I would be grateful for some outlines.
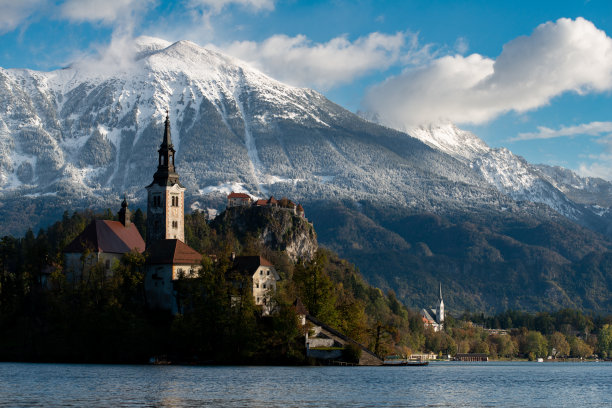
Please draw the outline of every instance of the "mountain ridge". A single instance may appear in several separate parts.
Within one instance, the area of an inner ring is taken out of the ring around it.
[[[532,242],[526,232],[545,224],[581,241],[580,255],[568,260],[576,264],[591,251],[601,254],[609,250],[612,218],[605,206],[598,208],[570,198],[560,189],[566,186],[551,171],[532,165],[505,149],[492,149],[474,135],[450,125],[412,130],[414,136],[364,120],[312,90],[287,86],[237,60],[184,41],[171,44],[153,39],[141,39],[128,59],[100,70],[89,60],[51,73],[0,69],[0,215],[4,217],[2,233],[22,233],[28,224],[42,227],[71,209],[114,207],[124,192],[136,206],[144,204],[144,186],[148,184],[157,164],[156,153],[162,136],[165,110],[169,108],[178,172],[187,189],[186,206],[192,209],[223,210],[228,191],[243,191],[258,197],[286,196],[303,203],[322,233],[320,243],[331,246],[346,257],[370,269],[363,272],[369,279],[386,279],[372,260],[389,257],[381,262],[401,272],[381,286],[402,288],[405,301],[427,286],[405,285],[402,279],[450,279],[452,275],[435,272],[441,265],[448,269],[476,268],[480,277],[489,264],[508,272],[512,262],[536,276],[537,285],[565,288],[556,281],[548,285],[537,265],[526,262],[545,255],[537,247],[547,248],[557,274],[568,264],[561,248],[541,234]],[[458,296],[449,295],[456,305],[486,307],[492,297],[467,291],[487,302],[461,301]],[[472,249],[448,238],[453,230],[471,238]],[[417,239],[408,233],[414,227],[426,229],[428,235]],[[524,262],[514,257],[512,247],[530,255]],[[435,236],[450,245],[448,252],[435,244]],[[431,213],[444,222],[421,223]],[[519,225],[514,237],[504,224]],[[413,260],[410,269],[401,261],[404,255]],[[599,183],[602,198],[606,191],[606,183]],[[575,222],[596,232],[574,226]],[[467,290],[459,285],[454,290]]]

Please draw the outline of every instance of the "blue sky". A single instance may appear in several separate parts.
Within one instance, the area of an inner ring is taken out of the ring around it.
[[[531,162],[561,165],[588,175],[612,178],[612,2],[602,0],[552,1],[396,1],[198,0],[170,1],[155,0],[0,0],[0,67],[53,70],[89,54],[103,52],[123,40],[146,34],[172,41],[186,39],[235,55],[275,78],[294,85],[312,87],[349,110],[374,110],[387,125],[401,128],[447,119],[477,134],[493,147],[506,147]]]

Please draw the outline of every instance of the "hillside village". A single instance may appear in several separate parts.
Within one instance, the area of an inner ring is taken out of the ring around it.
[[[303,206],[285,198],[256,199],[245,193],[231,192],[227,197],[227,209],[210,222],[202,213],[185,214],[185,190],[177,170],[168,113],[152,183],[148,184],[146,218],[139,208],[133,215],[125,196],[116,217],[110,210],[102,216],[65,213],[63,219],[36,236],[30,231],[22,241],[6,236],[0,243],[2,270],[0,285],[0,327],[5,335],[0,341],[0,359],[40,361],[239,363],[276,364],[343,364],[382,365],[384,356],[393,355],[423,359],[453,356],[468,361],[497,358],[589,357],[596,351],[605,357],[612,355],[612,328],[610,318],[595,318],[565,310],[552,314],[510,314],[486,320],[483,315],[465,315],[461,321],[446,313],[441,282],[436,307],[412,311],[398,301],[393,291],[384,292],[367,284],[354,266],[318,245],[313,224],[308,221]]]

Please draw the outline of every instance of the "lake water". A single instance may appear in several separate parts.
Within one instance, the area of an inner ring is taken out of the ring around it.
[[[0,363],[0,407],[74,406],[135,407],[337,407],[381,407],[427,406],[433,407],[512,406],[543,407],[564,406],[580,407],[589,406],[612,406],[612,363],[553,363],[499,362],[477,363],[449,362],[445,363],[432,363],[426,367],[226,367],[88,365]]]

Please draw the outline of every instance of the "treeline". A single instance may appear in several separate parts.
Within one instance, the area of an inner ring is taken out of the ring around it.
[[[144,255],[129,252],[112,268],[113,274],[106,274],[105,265],[95,265],[85,279],[67,283],[63,270],[63,248],[95,218],[114,219],[114,214],[109,211],[103,214],[83,213],[65,214],[61,220],[36,234],[29,230],[23,238],[3,237],[0,245],[0,359],[27,361],[130,362],[145,362],[152,356],[187,362],[262,363],[305,363],[303,335],[292,303],[299,297],[311,313],[323,321],[383,354],[391,353],[404,340],[401,328],[418,322],[418,316],[406,310],[392,294],[387,294],[366,284],[354,266],[321,248],[312,261],[293,263],[284,253],[266,248],[253,235],[237,236],[232,229],[220,224],[211,226],[204,215],[198,212],[185,216],[186,242],[204,255],[202,271],[197,279],[181,279],[176,286],[185,313],[176,316],[147,310],[144,286]],[[265,318],[253,303],[252,294],[228,278],[231,252],[241,255],[262,255],[272,261],[282,277],[275,300],[279,313]],[[141,229],[145,224],[142,211],[133,214],[133,222]]]
[[[174,361],[212,363],[306,364],[303,333],[292,304],[299,297],[312,315],[367,346],[381,356],[392,354],[408,355],[426,351],[441,355],[472,352],[486,353],[493,358],[573,357],[587,357],[595,353],[603,357],[612,357],[612,318],[592,315],[573,310],[533,314],[511,310],[497,315],[465,314],[458,320],[447,314],[445,331],[437,332],[425,327],[418,312],[404,307],[392,291],[386,293],[366,283],[356,267],[327,249],[319,249],[312,260],[293,263],[285,253],[269,249],[252,233],[239,234],[223,222],[223,216],[210,224],[204,214],[196,212],[185,216],[186,243],[204,255],[202,271],[197,279],[181,279],[176,286],[184,313],[175,316],[147,310],[144,286],[144,255],[127,253],[108,276],[103,265],[94,265],[87,279],[76,283],[65,281],[62,249],[95,218],[113,219],[115,214],[108,211],[102,215],[89,212],[65,214],[61,220],[36,234],[29,230],[22,238],[5,236],[0,242],[0,360],[87,362],[146,362],[152,355]],[[261,255],[273,262],[281,277],[275,300],[279,313],[263,317],[254,303],[248,285],[236,285],[235,277],[228,279],[232,252],[241,255]],[[132,219],[143,235],[146,223],[142,211],[136,211]]]
[[[595,356],[606,358],[612,357],[612,316],[600,317],[574,310],[564,309],[551,313],[544,312],[532,313],[517,311],[508,311],[490,316],[466,313],[458,320],[451,319],[444,332],[435,333],[429,337],[428,349],[441,354],[472,353],[484,353],[493,358],[525,358],[530,359],[551,357],[556,358],[587,358]]]

